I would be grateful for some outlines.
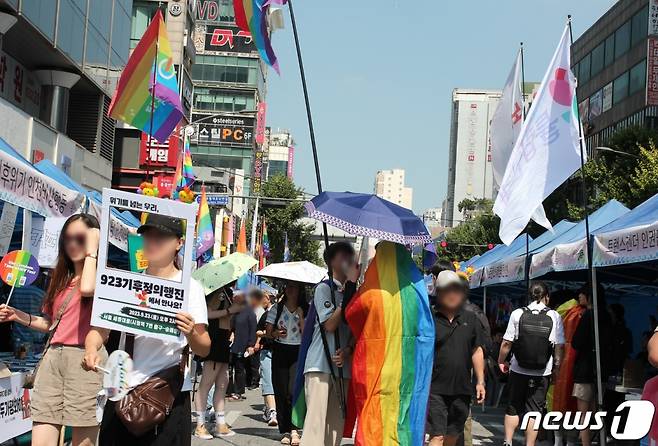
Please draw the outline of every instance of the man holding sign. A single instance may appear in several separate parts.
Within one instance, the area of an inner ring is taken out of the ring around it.
[[[119,346],[132,356],[133,370],[128,377],[130,392],[119,402],[108,402],[104,410],[99,439],[102,445],[159,444],[181,445],[190,443],[191,435],[190,378],[185,366],[189,347],[195,355],[206,356],[210,349],[210,339],[207,332],[207,312],[203,287],[191,277],[191,259],[196,206],[188,204],[106,189],[103,194],[103,207],[97,283],[92,319],[92,329],[86,339],[86,352],[83,365],[86,369],[96,370],[101,364],[100,352],[112,329],[124,332],[120,337]],[[148,266],[144,274],[107,267],[109,216],[111,206],[147,214],[145,222],[137,231],[143,238],[143,253]],[[166,389],[164,399],[161,392],[156,395],[162,404],[156,410],[137,420],[125,414],[145,400],[150,400],[149,389],[157,382]],[[183,265],[179,263],[179,252],[184,250]]]

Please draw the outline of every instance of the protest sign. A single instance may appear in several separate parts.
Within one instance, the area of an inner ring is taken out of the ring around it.
[[[44,268],[53,268],[56,264],[59,250],[58,247],[60,234],[63,226],[68,217],[51,217],[43,218],[39,216],[33,216],[32,227],[30,242],[30,251],[36,258],[40,266]]]
[[[30,394],[27,389],[23,389],[24,377],[24,373],[15,373],[8,377],[0,379],[0,443],[16,437],[32,429]]]
[[[39,272],[39,265],[34,257],[28,251],[22,250],[8,252],[0,261],[0,276],[7,285],[14,287],[28,286],[36,280]]]
[[[8,202],[4,202],[1,216],[0,217],[0,255],[4,256],[8,252],[12,237],[18,212],[19,207]]]
[[[181,335],[175,325],[175,314],[182,311],[187,311],[189,284],[191,279],[192,257],[197,204],[187,204],[172,200],[162,199],[104,188],[102,201],[101,224],[101,234],[98,258],[97,277],[91,323],[94,326],[122,331],[171,341]],[[160,278],[143,273],[121,270],[108,264],[108,250],[111,234],[110,214],[113,208],[119,211],[129,211],[137,215],[144,213],[151,215],[158,214],[182,220],[186,227],[183,260],[181,268],[181,281]]]

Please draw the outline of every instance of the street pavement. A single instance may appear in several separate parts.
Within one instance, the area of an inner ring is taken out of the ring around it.
[[[235,436],[224,438],[216,438],[212,440],[201,440],[193,437],[192,446],[234,445],[239,446],[263,446],[278,445],[281,437],[276,427],[269,427],[262,419],[262,410],[263,402],[259,389],[255,390],[247,390],[246,395],[247,399],[243,401],[226,403],[225,416],[227,421],[236,433]],[[473,407],[473,445],[478,446],[486,446],[500,443],[503,437],[503,427],[502,423],[504,415],[501,409],[488,408],[483,412],[481,407]],[[352,440],[345,440],[342,445],[353,445]],[[214,426],[208,424],[209,429]]]

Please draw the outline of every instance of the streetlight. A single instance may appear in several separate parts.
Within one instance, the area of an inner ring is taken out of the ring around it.
[[[630,157],[637,159],[640,159],[640,157],[634,154],[618,150],[608,147],[596,147],[592,150],[597,151],[599,151],[613,153],[623,156]]]

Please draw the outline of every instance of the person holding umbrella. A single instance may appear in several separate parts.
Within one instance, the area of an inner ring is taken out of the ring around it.
[[[304,326],[304,320],[308,307],[304,285],[298,282],[290,281],[285,281],[284,290],[279,300],[267,314],[266,335],[274,340],[271,346],[272,352],[272,380],[277,411],[277,420],[280,433],[284,435],[280,443],[284,444],[299,445],[300,438],[296,428],[292,422],[292,390],[290,385],[296,373],[297,363]]]

